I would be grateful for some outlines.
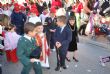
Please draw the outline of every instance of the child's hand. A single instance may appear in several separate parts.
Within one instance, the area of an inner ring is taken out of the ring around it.
[[[50,32],[55,32],[56,30],[57,29],[52,30],[54,29],[50,29]]]
[[[33,58],[29,60],[31,61],[29,62],[34,63],[35,62],[35,58]]]

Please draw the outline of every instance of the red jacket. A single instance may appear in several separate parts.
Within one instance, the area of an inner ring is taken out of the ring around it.
[[[75,4],[72,8],[74,9],[72,10],[78,13],[81,13],[81,9],[83,9],[83,4],[80,2],[77,6]]]
[[[54,7],[59,6],[57,7],[62,7],[62,4],[60,0],[54,1],[56,0],[53,0],[51,6]]]

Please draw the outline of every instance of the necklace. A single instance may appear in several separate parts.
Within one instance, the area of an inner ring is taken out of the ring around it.
[[[70,25],[69,26],[71,30],[71,31],[75,31],[75,27],[74,25],[72,30],[72,27]]]

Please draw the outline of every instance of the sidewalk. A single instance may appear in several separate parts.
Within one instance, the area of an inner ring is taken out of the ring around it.
[[[99,36],[95,38],[97,39],[92,39],[91,36],[79,36],[80,41],[85,41],[87,43],[91,44],[105,48],[110,51],[110,43],[107,39],[107,38],[102,35]]]

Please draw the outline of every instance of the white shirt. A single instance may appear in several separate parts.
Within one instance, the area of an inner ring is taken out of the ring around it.
[[[3,13],[4,14],[10,17],[12,13],[10,10],[4,10]]]
[[[6,32],[5,35],[4,42],[5,50],[12,50],[16,48],[17,48],[17,44],[20,37],[22,37],[15,32]]]
[[[31,41],[31,38],[33,38],[25,34],[24,37]]]
[[[61,34],[62,32],[66,25],[65,25],[61,27]]]
[[[10,8],[9,6],[9,10],[12,12],[14,10],[14,6],[13,4]]]
[[[48,18],[48,14],[44,15],[45,14],[41,14],[39,17],[41,20],[43,25],[45,24],[45,20],[47,16]]]
[[[32,17],[29,18],[29,22],[30,22],[34,24],[38,23],[36,22],[41,22],[40,18],[36,16]]]

